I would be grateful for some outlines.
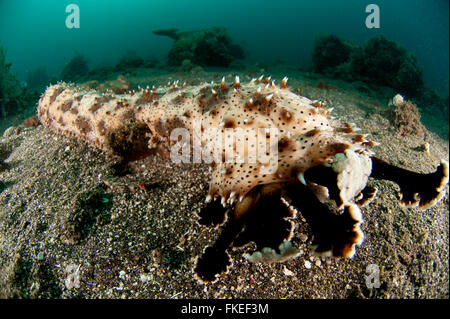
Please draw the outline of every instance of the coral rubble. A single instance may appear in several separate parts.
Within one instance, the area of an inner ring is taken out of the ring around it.
[[[394,115],[394,124],[397,128],[400,135],[413,135],[423,139],[425,139],[427,135],[427,130],[423,125],[420,120],[420,114],[417,108],[413,103],[409,101],[405,101],[401,95],[396,95],[393,99],[393,105],[395,106]]]
[[[176,29],[156,30],[152,32],[157,35],[167,36],[175,40],[174,44],[168,54],[168,62],[172,65],[180,65],[186,58],[196,65],[207,66],[217,66],[226,67],[235,59],[242,59],[244,55],[243,49],[238,45],[233,43],[225,28],[221,27],[213,27],[215,28],[190,31],[180,32]]]
[[[422,74],[422,69],[418,66],[416,57],[404,48],[382,36],[371,38],[366,44],[359,46],[353,45],[333,35],[323,35],[316,38],[315,47],[312,56],[313,70],[316,72],[326,74],[333,77],[342,78],[348,80],[358,80],[379,85],[391,87],[397,91],[411,98],[418,98],[422,96],[425,89]]]
[[[347,62],[353,50],[353,46],[342,39],[330,34],[331,35],[324,35],[316,37],[315,42],[315,46],[312,57],[313,67],[314,71],[318,73],[326,73],[328,69],[337,67],[339,65]]]
[[[64,67],[61,73],[61,79],[64,81],[76,81],[78,80],[82,77],[88,74],[89,70],[86,59],[81,55],[80,54],[76,54]]]
[[[126,71],[126,70],[138,68],[144,66],[144,59],[140,57],[135,53],[134,52],[129,50],[125,54],[118,62],[115,66],[114,69],[115,71],[120,72]]]
[[[25,90],[20,84],[16,78],[9,70],[12,64],[11,63],[7,63],[5,59],[6,55],[6,51],[0,48],[0,117],[3,117],[20,112],[25,106],[28,100],[24,96]]]

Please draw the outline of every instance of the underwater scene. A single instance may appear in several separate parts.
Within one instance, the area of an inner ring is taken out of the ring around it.
[[[0,299],[194,299],[198,300],[243,299],[262,300],[287,299],[449,299],[449,2],[445,0],[350,0],[222,1],[192,0],[115,1],[97,0],[1,0],[0,5]],[[180,304],[177,313],[213,315],[213,309]],[[267,314],[268,308],[260,304],[243,312]]]

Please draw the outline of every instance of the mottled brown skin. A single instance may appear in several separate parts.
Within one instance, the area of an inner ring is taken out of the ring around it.
[[[270,183],[283,182],[295,179],[297,174],[304,172],[311,167],[330,162],[334,155],[348,148],[364,151],[364,138],[352,138],[350,125],[333,121],[327,111],[306,98],[295,95],[287,89],[271,85],[256,84],[235,85],[207,84],[182,89],[173,86],[156,90],[141,90],[135,94],[121,95],[103,94],[93,91],[84,91],[71,85],[61,84],[50,87],[40,101],[38,109],[39,116],[44,125],[61,134],[75,137],[111,153],[124,157],[124,150],[128,150],[128,158],[139,158],[143,155],[134,156],[133,152],[142,153],[143,123],[147,126],[149,144],[151,148],[161,147],[169,151],[171,146],[170,133],[174,128],[185,127],[193,133],[194,121],[201,121],[202,138],[201,142],[202,148],[208,150],[208,143],[213,142],[214,136],[208,133],[208,128],[219,128],[224,137],[227,129],[241,129],[244,133],[252,133],[250,129],[267,128],[278,128],[279,136],[275,141],[278,145],[278,162],[270,164],[278,167],[272,174],[260,174],[261,163],[248,158],[247,144],[243,154],[238,154],[244,163],[230,163],[216,162],[213,170],[209,196],[220,197],[227,201],[233,193],[235,199],[242,198],[255,186]],[[124,131],[137,132],[134,140],[130,138]],[[136,149],[130,146],[135,142],[140,145]],[[122,148],[119,143],[125,144]]]

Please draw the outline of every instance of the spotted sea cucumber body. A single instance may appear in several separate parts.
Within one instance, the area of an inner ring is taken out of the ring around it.
[[[221,82],[188,86],[175,82],[164,87],[141,89],[124,94],[103,93],[64,83],[50,86],[39,100],[38,115],[43,125],[59,134],[75,138],[126,160],[137,160],[156,152],[175,161],[204,162],[211,167],[211,178],[205,206],[198,212],[199,222],[205,225],[221,225],[222,231],[212,246],[206,246],[193,271],[202,282],[214,282],[220,274],[226,272],[231,263],[227,250],[231,247],[242,247],[251,242],[255,243],[257,250],[251,254],[243,254],[250,262],[277,262],[298,256],[301,252],[290,243],[296,214],[299,210],[313,232],[313,252],[322,256],[354,257],[356,246],[361,245],[364,237],[360,227],[363,221],[360,208],[372,201],[377,192],[376,188],[368,184],[369,177],[393,181],[399,186],[400,205],[425,209],[434,205],[445,195],[449,176],[449,163],[443,159],[434,173],[422,174],[397,167],[375,157],[368,148],[376,143],[368,140],[349,123],[342,123],[330,116],[331,109],[324,108],[324,103],[296,95],[286,87],[286,77],[277,85],[269,78],[259,78],[242,85],[237,76],[232,83]],[[202,218],[212,214],[223,218]],[[397,98],[396,103],[410,103]]]
[[[347,152],[361,154],[362,162],[371,152],[366,148],[373,143],[366,140],[365,136],[355,133],[351,125],[334,120],[321,102],[313,101],[293,93],[286,86],[286,78],[278,86],[268,79],[256,79],[242,85],[237,77],[232,83],[204,84],[193,86],[179,86],[176,82],[166,87],[141,89],[136,92],[119,95],[82,89],[70,84],[61,83],[49,87],[39,101],[38,114],[42,123],[57,133],[77,138],[103,150],[123,157],[140,158],[148,155],[148,149],[156,149],[167,156],[177,141],[171,140],[171,134],[175,128],[184,128],[190,133],[192,146],[195,136],[199,138],[202,151],[212,156],[212,148],[217,142],[217,132],[221,133],[220,138],[224,141],[219,158],[210,163],[212,174],[208,198],[221,198],[223,203],[241,199],[255,186],[301,178],[306,170],[314,166],[331,164],[336,154]],[[242,130],[245,140],[243,152],[235,148],[240,140],[233,140],[228,146],[234,150],[234,159],[226,161],[225,156],[226,137],[230,130]],[[370,173],[370,164],[362,172],[363,177],[343,200],[352,198],[364,188]],[[263,163],[250,152],[255,142],[260,144],[255,149],[266,149],[269,158]],[[266,141],[248,139],[248,133],[266,131]],[[218,129],[212,134],[212,128]]]

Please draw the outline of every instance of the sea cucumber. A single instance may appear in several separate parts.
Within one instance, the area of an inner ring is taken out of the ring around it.
[[[258,77],[243,85],[237,76],[226,84],[225,76],[220,83],[204,83],[194,86],[173,82],[164,87],[140,89],[123,94],[86,90],[72,84],[60,83],[50,86],[39,100],[38,115],[44,126],[59,134],[75,138],[126,160],[134,160],[146,157],[154,150],[168,158],[207,163],[211,169],[211,179],[205,207],[199,214],[202,220],[209,214],[218,213],[228,217],[216,242],[206,249],[195,265],[195,274],[203,281],[213,281],[232,264],[225,250],[252,242],[256,243],[257,251],[243,256],[251,261],[281,261],[298,255],[298,251],[290,242],[295,214],[298,210],[309,223],[314,234],[314,253],[327,256],[353,257],[356,246],[363,242],[363,234],[359,226],[363,221],[359,207],[368,204],[378,191],[367,185],[369,177],[392,180],[400,186],[401,204],[411,207],[428,208],[444,196],[449,172],[447,161],[442,161],[434,173],[420,174],[393,166],[375,157],[370,149],[376,142],[370,140],[350,123],[343,123],[333,118],[323,102],[296,95],[287,88],[287,78],[282,79],[278,85],[269,77]],[[335,203],[335,212],[325,205],[326,201]],[[189,133],[187,139],[178,133]],[[222,222],[209,222],[215,226]]]

